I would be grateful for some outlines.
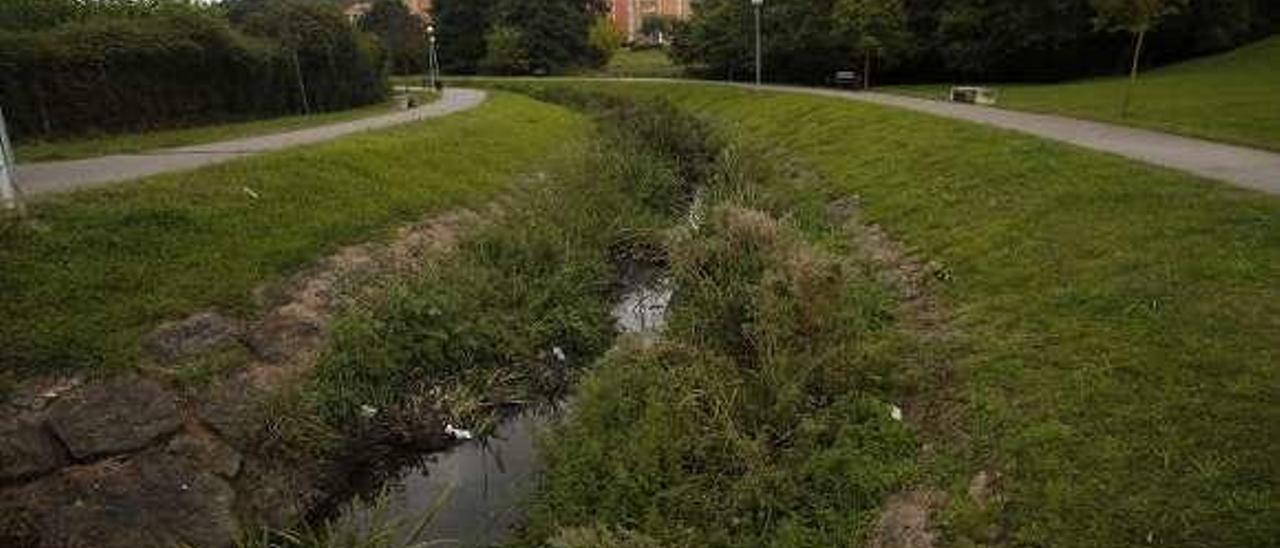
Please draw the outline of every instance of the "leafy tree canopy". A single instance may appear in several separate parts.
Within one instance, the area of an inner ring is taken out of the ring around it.
[[[1230,48],[1280,31],[1280,2],[1271,0],[768,0],[763,4],[766,75],[777,80],[809,82],[825,80],[832,71],[849,68],[849,61],[873,45],[895,61],[896,78],[917,80],[938,79],[1047,80],[1113,73],[1128,69],[1130,41],[1123,36],[1098,30],[1132,30],[1150,24],[1149,61],[1162,63]],[[706,67],[709,76],[747,78],[753,63],[754,22],[751,3],[744,0],[700,0],[690,21],[678,25],[672,55],[678,62],[694,67]]]

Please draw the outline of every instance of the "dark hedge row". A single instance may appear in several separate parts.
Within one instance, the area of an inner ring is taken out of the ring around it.
[[[297,75],[300,68],[309,107],[316,111],[348,108],[380,100],[386,94],[381,55],[374,43],[356,34],[338,12],[300,5],[288,7],[289,39],[265,23],[241,33],[213,12],[173,12],[133,18],[101,18],[72,22],[40,31],[0,31],[0,101],[15,139],[47,138],[96,131],[133,131],[298,112],[304,108]],[[263,15],[278,20],[280,12]]]

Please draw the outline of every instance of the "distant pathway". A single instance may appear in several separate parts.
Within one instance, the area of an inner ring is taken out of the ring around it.
[[[881,93],[851,92],[829,89],[782,86],[766,86],[767,90],[833,97],[905,109],[1017,131],[1086,148],[1115,154],[1146,163],[1182,171],[1266,193],[1280,195],[1280,154],[1261,150],[1128,127],[1056,116],[1012,111],[995,108],[922,99]]]
[[[98,186],[170,172],[188,170],[282,149],[323,142],[356,133],[439,117],[471,109],[483,103],[487,96],[483,91],[464,89],[446,89],[440,99],[418,108],[352,121],[283,133],[134,154],[125,154],[70,161],[17,165],[17,185],[27,196]]]

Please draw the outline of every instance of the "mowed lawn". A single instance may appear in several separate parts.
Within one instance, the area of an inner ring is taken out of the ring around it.
[[[1280,151],[1280,37],[1274,37],[1228,53],[1199,59],[1153,70],[1140,75],[1128,117],[1121,117],[1121,105],[1128,82],[1127,78],[1109,78],[1051,85],[994,85],[1000,92],[999,107],[1055,114],[1142,127],[1180,134]],[[945,86],[909,86],[890,90],[929,97],[945,97]]]
[[[126,368],[136,364],[139,338],[157,324],[209,308],[244,317],[254,314],[253,288],[279,280],[343,246],[384,237],[395,227],[449,208],[480,205],[511,185],[518,174],[533,171],[591,128],[587,119],[566,110],[509,94],[497,94],[475,110],[392,129],[189,172],[42,199],[30,204],[31,223],[0,222],[0,287],[5,288],[0,311],[0,379],[57,371],[90,372]]]
[[[186,146],[286,132],[387,114],[394,112],[395,100],[348,110],[254,120],[125,134],[104,134],[52,140],[36,140],[15,143],[14,154],[18,162],[41,162],[76,159],[115,154],[131,154],[159,149]],[[423,92],[416,94],[420,102],[435,101],[436,95]]]
[[[926,463],[928,482],[950,490],[955,501],[964,501],[971,477],[984,468],[998,473],[1004,508],[991,516],[957,503],[944,516],[949,543],[1001,540],[1015,546],[1266,546],[1280,537],[1280,283],[1280,199],[1105,155],[999,130],[843,100],[691,84],[543,83],[666,98],[716,121],[731,135],[793,155],[829,178],[828,199],[857,196],[866,216],[926,259],[937,260],[948,275],[941,296],[963,338],[964,351],[944,358],[956,369],[949,390],[963,402],[950,438],[925,440],[948,456]],[[1005,532],[989,537],[993,522]]]

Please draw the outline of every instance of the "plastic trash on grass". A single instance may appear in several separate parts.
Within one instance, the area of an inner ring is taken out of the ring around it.
[[[468,430],[457,428],[450,424],[445,426],[445,433],[450,436],[458,440],[466,441],[475,438],[472,432]]]

